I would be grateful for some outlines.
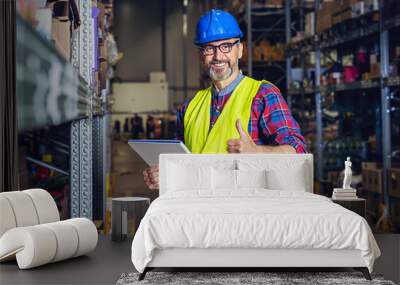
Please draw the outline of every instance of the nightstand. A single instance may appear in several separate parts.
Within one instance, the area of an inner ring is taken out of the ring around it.
[[[358,214],[364,218],[366,217],[366,199],[360,198],[354,198],[352,199],[331,199],[333,202],[338,204]]]

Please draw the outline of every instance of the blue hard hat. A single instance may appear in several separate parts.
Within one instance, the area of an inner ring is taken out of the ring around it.
[[[243,34],[235,18],[229,13],[225,11],[220,10],[212,9],[202,16],[197,23],[195,45],[201,45],[209,42],[232,38],[242,38]]]

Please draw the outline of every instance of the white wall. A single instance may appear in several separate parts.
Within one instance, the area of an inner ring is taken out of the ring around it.
[[[135,113],[158,111],[168,111],[168,83],[114,83],[112,87],[113,91],[112,96],[114,103],[112,106],[112,123],[118,119],[123,123],[126,117],[132,117],[134,112]]]

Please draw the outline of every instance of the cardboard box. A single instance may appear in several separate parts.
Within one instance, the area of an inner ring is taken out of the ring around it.
[[[94,90],[97,91],[95,92],[99,94],[100,92],[100,87],[99,72],[97,71],[93,73],[95,74],[93,76],[94,80],[94,84],[93,82],[94,88]]]
[[[261,61],[262,59],[262,50],[260,46],[256,44],[254,44],[252,48],[252,57],[253,61]]]
[[[107,49],[107,45],[104,43],[99,46],[100,51],[99,56],[100,61],[106,61],[107,59],[107,54],[108,56]]]
[[[342,10],[345,10],[356,4],[360,2],[365,2],[362,0],[340,0],[336,1],[339,2],[341,7],[342,7]]]
[[[375,169],[379,168],[377,163],[375,162],[362,162],[362,169]]]
[[[69,61],[70,57],[71,45],[71,35],[70,28],[71,24],[69,21],[63,22],[65,21],[60,21],[56,19],[52,19],[52,39],[54,40],[55,44],[56,47],[65,58]]]
[[[107,61],[104,61],[100,63],[99,81],[99,86],[101,91],[102,90],[106,88],[107,74],[108,69],[108,65]]]
[[[343,7],[342,6],[342,10],[338,12],[335,13],[332,17],[332,21],[333,25],[346,21],[352,18],[352,11],[351,6],[345,8]]]
[[[388,171],[389,180],[388,183],[389,194],[392,196],[399,198],[400,198],[400,168],[390,168]]]
[[[379,63],[374,63],[370,64],[370,76],[373,80],[375,78],[380,78],[381,75],[380,70],[380,63],[378,62]]]
[[[105,12],[106,14],[105,8],[103,3],[97,3],[97,7],[99,8],[99,14],[98,18],[99,26],[102,31],[104,30],[104,26]]]
[[[351,6],[347,8],[341,12],[341,21],[343,22],[352,18],[352,10]]]
[[[353,7],[359,7],[362,2],[359,0],[336,0],[334,5],[331,7],[332,13],[332,25],[335,25],[352,18],[353,17],[354,19],[353,11]],[[360,8],[364,8],[366,6],[362,3]]]
[[[341,12],[339,11],[340,12],[335,12],[332,16],[332,24],[333,26],[340,23],[341,21],[342,23],[341,16]]]
[[[327,17],[317,19],[316,31],[318,35],[325,31],[331,28],[332,26],[332,17],[330,16],[325,16]]]
[[[317,19],[316,25],[317,25],[316,29],[318,34],[328,29],[332,26],[332,10],[333,12],[336,6],[336,3],[332,1],[333,2],[329,1],[330,2],[324,2],[321,6],[319,10],[317,12],[316,21]]]
[[[378,59],[377,54],[370,54],[370,63],[372,64],[373,63],[377,63],[378,61]]]
[[[284,1],[282,0],[264,0],[264,3],[260,3],[261,7],[269,7],[274,8],[278,7],[278,8],[283,6],[284,5]]]

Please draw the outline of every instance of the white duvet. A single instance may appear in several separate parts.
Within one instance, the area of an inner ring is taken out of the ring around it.
[[[169,248],[272,248],[277,249],[284,248],[297,249],[359,249],[371,273],[374,261],[381,254],[367,222],[360,216],[332,202],[328,198],[310,193],[295,191],[283,191],[252,189],[238,191],[226,192],[220,190],[214,193],[190,191],[166,193],[154,201],[141,222],[132,244],[132,261],[136,269],[141,273],[152,259],[154,250]]]

